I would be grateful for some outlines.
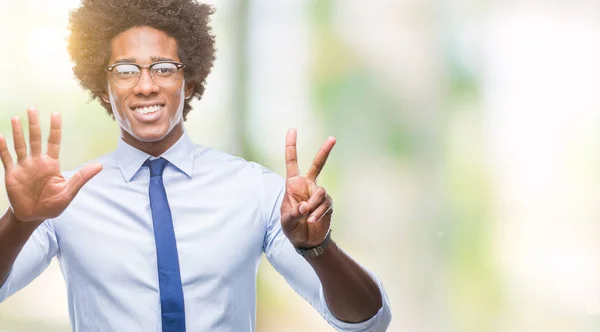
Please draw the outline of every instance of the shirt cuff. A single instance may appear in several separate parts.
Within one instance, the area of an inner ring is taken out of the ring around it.
[[[11,271],[8,276],[6,280],[2,286],[0,286],[0,303],[2,303],[8,296],[8,294],[10,286],[12,273],[12,268]]]
[[[339,320],[330,312],[325,299],[322,286],[320,287],[319,296],[324,308],[324,315],[329,324],[339,331],[350,332],[382,332],[386,331],[391,321],[391,310],[387,296],[380,280],[371,272],[365,269],[377,285],[380,291],[382,300],[382,306],[374,316],[367,320],[359,323],[350,323]]]

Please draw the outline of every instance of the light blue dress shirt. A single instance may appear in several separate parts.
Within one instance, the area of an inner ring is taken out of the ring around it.
[[[181,276],[185,300],[187,331],[255,331],[257,269],[263,252],[277,271],[282,274],[293,289],[305,299],[336,329],[344,331],[385,331],[391,319],[389,304],[380,281],[372,274],[379,286],[384,304],[377,314],[366,322],[351,324],[336,319],[327,308],[320,282],[313,269],[295,250],[282,231],[280,223],[280,208],[285,188],[285,179],[260,165],[210,148],[193,144],[186,133],[163,156],[169,163],[164,172],[164,181],[172,214],[180,261]],[[112,331],[145,332],[161,330],[159,289],[154,238],[149,199],[149,169],[142,165],[150,156],[121,141],[116,151],[96,159],[103,164],[103,170],[84,187],[61,216],[44,222],[33,234],[20,253],[7,280],[0,289],[0,302],[24,287],[45,270],[53,257],[57,256],[67,285],[70,320],[73,331]],[[68,179],[75,171],[64,173]]]

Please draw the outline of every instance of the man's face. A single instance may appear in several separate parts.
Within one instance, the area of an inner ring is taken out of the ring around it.
[[[183,122],[184,98],[189,97],[193,90],[193,84],[184,84],[183,69],[178,71],[176,79],[168,86],[158,85],[152,80],[149,69],[142,69],[138,83],[132,87],[125,87],[121,84],[117,85],[111,73],[107,73],[108,85],[104,100],[111,103],[113,112],[122,129],[138,140],[144,142],[156,142],[161,140],[177,125]],[[112,50],[109,65],[123,62],[144,65],[149,65],[158,61],[169,61],[180,62],[177,52],[177,42],[162,31],[147,27],[135,27],[121,33],[112,40],[111,45]]]

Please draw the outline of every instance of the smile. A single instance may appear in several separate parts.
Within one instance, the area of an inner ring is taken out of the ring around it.
[[[139,107],[133,108],[133,112],[134,111],[139,114],[148,114],[157,112],[163,108],[163,105],[152,105],[154,106]]]

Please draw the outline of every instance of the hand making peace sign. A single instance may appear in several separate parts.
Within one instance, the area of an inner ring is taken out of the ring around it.
[[[324,241],[331,224],[332,206],[332,199],[323,187],[317,185],[316,180],[324,166],[331,151],[336,142],[335,137],[329,137],[318,152],[307,174],[302,176],[298,171],[296,141],[297,133],[294,128],[287,131],[285,156],[286,162],[286,190],[281,209],[281,220],[283,232],[296,248],[310,248],[318,246]]]

